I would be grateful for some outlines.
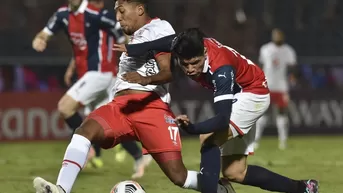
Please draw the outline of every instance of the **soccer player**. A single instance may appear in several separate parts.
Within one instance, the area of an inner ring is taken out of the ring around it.
[[[259,62],[263,66],[263,70],[268,80],[268,85],[270,92],[272,108],[273,107],[276,109],[269,109],[276,114],[272,116],[264,115],[257,121],[256,130],[256,146],[263,133],[263,131],[271,117],[275,117],[279,140],[279,147],[281,150],[285,149],[287,145],[288,131],[288,121],[287,110],[289,98],[288,90],[289,90],[288,85],[289,81],[294,81],[295,77],[296,54],[293,48],[289,45],[285,43],[285,39],[284,34],[280,29],[274,29],[272,32],[272,41],[262,46],[260,50]]]
[[[34,179],[34,186],[37,193],[70,193],[78,174],[84,166],[88,152],[92,143],[96,143],[100,145],[104,148],[111,148],[121,142],[129,140],[140,140],[147,153],[151,154],[162,170],[174,184],[184,188],[190,189],[199,190],[198,179],[199,173],[194,171],[187,171],[182,161],[181,148],[181,143],[178,128],[174,121],[174,116],[169,107],[170,97],[167,83],[171,81],[172,75],[170,69],[170,53],[160,53],[154,56],[155,59],[147,59],[144,57],[128,57],[123,53],[120,60],[118,74],[114,88],[115,96],[113,101],[93,111],[75,132],[70,143],[67,148],[63,161],[62,167],[59,173],[56,185],[53,184],[39,177]],[[126,34],[131,36],[130,43],[140,43],[175,34],[174,30],[168,22],[157,18],[152,19],[149,15],[148,10],[148,4],[147,0],[118,0],[115,7],[117,18],[123,30]],[[226,193],[230,191],[220,184],[219,189],[208,193],[221,192]]]
[[[180,127],[192,134],[200,134],[200,138],[202,143],[201,171],[213,179],[205,177],[199,179],[208,179],[200,183],[214,183],[214,178],[220,178],[216,171],[220,169],[220,157],[220,153],[218,149],[214,144],[220,147],[222,159],[222,172],[224,177],[229,180],[240,184],[253,186],[270,191],[290,193],[318,193],[318,182],[315,180],[294,180],[272,172],[262,167],[247,164],[247,157],[254,153],[255,130],[254,126],[258,118],[261,117],[268,108],[270,103],[270,97],[266,79],[262,70],[251,61],[233,49],[222,44],[212,38],[206,38],[200,30],[196,29],[189,29],[176,36],[170,36],[146,43],[135,45],[126,45],[127,49],[119,45],[114,46],[116,50],[127,51],[128,55],[140,55],[150,50],[166,51],[171,49],[172,54],[179,65],[186,75],[206,88],[213,90],[214,94],[214,107],[216,115],[208,120],[198,123],[192,124],[186,115],[180,115],[176,119]]]
[[[58,104],[58,109],[64,118],[69,127],[74,130],[82,124],[82,118],[78,111],[79,107],[86,106],[85,110],[89,112],[102,105],[107,96],[113,82],[116,69],[116,64],[112,50],[113,39],[115,38],[116,42],[120,43],[124,42],[126,38],[120,28],[120,24],[115,19],[114,13],[102,8],[104,4],[103,0],[90,0],[89,2],[85,0],[68,0],[68,6],[60,7],[42,31],[37,34],[32,43],[35,50],[40,52],[44,51],[50,38],[59,31],[63,30],[70,40],[73,50],[73,57],[67,69],[65,76],[65,82],[69,87],[71,83],[71,78],[76,70],[79,79],[67,92],[61,99]],[[141,177],[144,173],[144,168],[149,162],[149,157],[143,157],[140,149],[135,142],[126,142],[123,146],[136,160],[135,166],[136,170],[132,177],[137,178]],[[100,167],[104,164],[100,158],[100,148],[95,145],[96,157],[90,160],[91,166]]]

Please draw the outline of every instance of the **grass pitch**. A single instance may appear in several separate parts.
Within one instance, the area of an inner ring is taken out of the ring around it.
[[[277,138],[264,138],[258,150],[249,159],[250,164],[254,164],[266,167],[274,171],[296,179],[301,179],[314,178],[320,180],[320,192],[327,193],[343,193],[342,175],[343,171],[343,136],[335,137],[292,137],[289,142],[289,146],[287,150],[281,151],[277,149]],[[24,193],[35,192],[32,186],[32,179],[36,176],[40,176],[55,183],[65,149],[67,145],[67,141],[61,142],[4,143],[0,145],[0,193]],[[114,152],[110,150],[103,152],[105,165],[102,169],[98,170],[94,169],[89,169],[82,171],[73,189],[73,193],[108,193],[114,184],[123,180],[129,179],[132,173],[133,163],[132,158],[128,157],[124,163],[119,163],[114,161]],[[159,193],[166,192],[171,193],[194,192],[189,190],[184,190],[174,186],[164,175],[154,162],[147,170],[145,177],[137,182],[143,185],[148,193]],[[183,150],[184,162],[189,169],[198,170],[200,158],[199,155],[199,144],[197,139],[183,139]],[[234,184],[237,193],[260,193],[267,192],[256,188],[238,185]]]

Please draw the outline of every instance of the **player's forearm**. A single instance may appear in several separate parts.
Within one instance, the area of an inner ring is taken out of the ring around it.
[[[51,35],[47,33],[42,30],[43,31],[41,31],[34,37],[37,38],[38,38],[46,42],[50,39]]]
[[[172,41],[175,37],[175,35],[170,35],[150,42],[146,42],[138,44],[128,44],[124,45],[126,46],[128,56],[135,57],[141,56],[152,50],[154,50],[160,52],[170,52]]]
[[[74,71],[76,67],[75,60],[75,58],[71,58],[71,59],[68,66],[68,70]]]
[[[149,77],[149,84],[152,85],[157,85],[164,84],[168,83],[172,81],[172,74],[170,70],[161,70],[160,72],[154,75],[150,76]]]
[[[232,100],[226,100],[228,101],[218,102],[220,103],[215,103],[215,109],[217,112],[216,116],[213,117],[205,121],[198,123],[194,124],[190,124],[187,131],[191,134],[204,134],[221,131],[225,130],[229,128],[230,119],[232,103]]]

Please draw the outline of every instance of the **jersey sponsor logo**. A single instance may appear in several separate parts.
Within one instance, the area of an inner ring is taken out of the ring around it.
[[[87,43],[86,39],[82,33],[72,32],[70,32],[70,38],[74,45],[75,45],[81,50],[85,50],[87,47]]]
[[[174,118],[169,115],[166,115],[165,113],[164,118],[166,122],[166,123],[171,124],[175,124]]]
[[[156,72],[154,67],[155,67],[156,62],[154,60],[151,60],[147,61],[144,65],[145,69],[146,67],[146,72],[144,73],[148,76],[151,76],[157,74],[157,72]]]

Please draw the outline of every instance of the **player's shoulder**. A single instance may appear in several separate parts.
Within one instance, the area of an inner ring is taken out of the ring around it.
[[[101,13],[101,9],[94,6],[95,5],[90,4],[89,3],[85,9],[85,12],[87,12],[93,15],[99,15]]]
[[[175,34],[175,31],[169,22],[165,20],[162,20],[158,18],[155,18],[153,19],[139,30],[137,34],[138,34],[145,37],[148,41],[150,41],[163,37]]]
[[[267,50],[274,49],[275,46],[273,42],[270,42],[263,44],[260,49],[263,50]]]
[[[66,5],[59,7],[55,13],[56,16],[60,17],[67,16],[69,13],[69,7]]]
[[[284,49],[285,49],[289,51],[295,52],[293,51],[295,51],[293,47],[290,45],[286,43],[283,45]]]

